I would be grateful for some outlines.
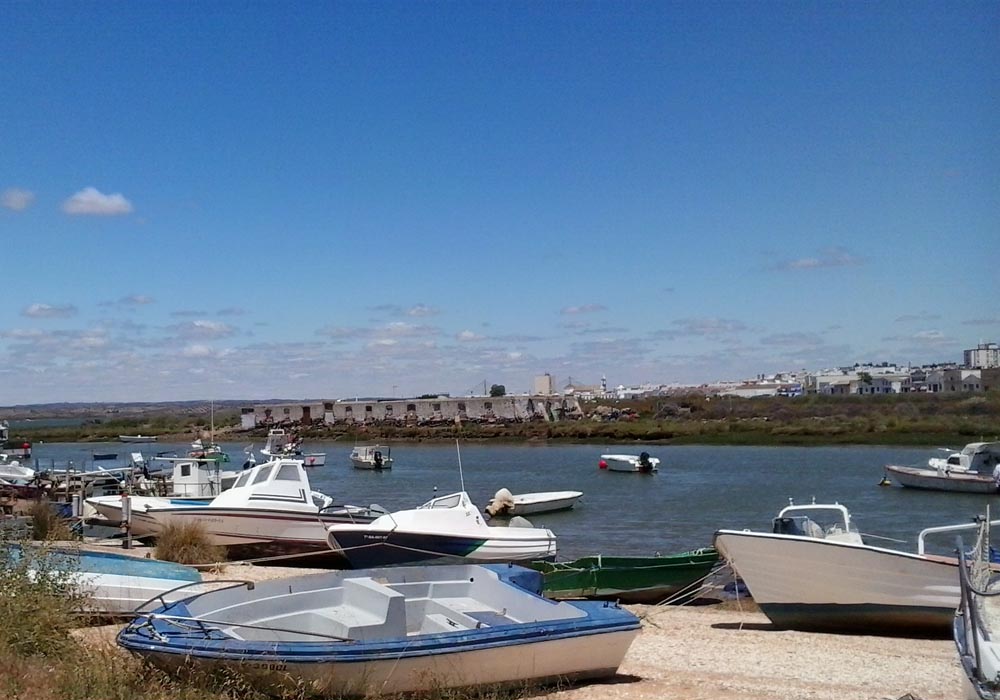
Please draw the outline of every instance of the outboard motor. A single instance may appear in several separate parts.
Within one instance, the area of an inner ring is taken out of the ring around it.
[[[650,456],[648,452],[642,451],[639,456],[639,466],[642,471],[647,471],[651,470],[652,466],[650,460]]]
[[[513,496],[507,488],[502,488],[496,492],[494,497],[485,509],[489,515],[494,516],[508,514],[513,511],[514,505]]]
[[[383,464],[383,459],[382,455],[380,451],[376,450],[373,454],[373,462],[375,467],[380,468]]]

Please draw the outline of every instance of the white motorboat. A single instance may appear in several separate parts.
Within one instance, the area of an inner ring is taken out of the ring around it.
[[[261,450],[262,454],[269,459],[280,458],[300,459],[305,467],[319,467],[325,464],[326,454],[317,452],[307,453],[302,451],[301,440],[280,428],[276,428],[269,431],[265,445]]]
[[[600,455],[599,468],[611,471],[646,473],[654,473],[658,471],[659,459],[651,456],[646,452],[642,452],[638,455],[624,454],[604,454]]]
[[[963,697],[967,700],[1000,700],[1000,579],[990,560],[990,530],[987,517],[981,519],[975,544],[968,554],[964,546],[959,545],[960,561],[961,602],[953,622],[953,635],[963,672]]]
[[[350,460],[355,468],[377,470],[391,469],[393,461],[391,454],[391,450],[376,444],[377,445],[355,446],[350,455]]]
[[[117,644],[168,672],[194,668],[235,673],[270,694],[303,693],[327,697],[378,697],[480,686],[512,685],[521,691],[525,685],[614,676],[641,625],[637,617],[614,604],[596,601],[555,602],[540,596],[541,575],[519,566],[470,566],[394,567],[354,572],[333,572],[239,585],[200,594],[138,616],[118,634]]]
[[[513,494],[506,488],[499,490],[484,509],[491,517],[527,515],[571,509],[582,496],[583,492],[573,491],[542,492],[519,494]]]
[[[954,558],[931,555],[924,550],[927,535],[970,529],[975,523],[927,528],[919,533],[916,554],[866,544],[843,504],[814,504],[785,506],[773,521],[772,533],[743,530],[719,530],[715,535],[715,546],[745,583],[754,601],[777,627],[810,631],[852,632],[882,635],[939,634],[947,632],[959,600],[958,562]]]
[[[210,543],[224,547],[230,559],[267,559],[268,563],[320,567],[345,563],[328,546],[326,527],[336,523],[368,523],[386,511],[375,506],[365,507],[333,504],[333,498],[312,490],[301,461],[281,458],[264,463],[244,471],[233,487],[220,493],[206,505],[149,505],[132,509],[131,524],[133,534],[139,537],[155,537],[170,524],[195,523],[203,529]]]
[[[894,465],[887,465],[885,469],[886,475],[894,478],[904,487],[933,490],[994,494],[1000,491],[1000,486],[994,472],[1000,461],[1000,442],[976,442],[967,444],[960,452],[954,452],[943,458],[939,457],[929,458],[927,467],[913,467]]]
[[[145,436],[141,434],[135,435],[119,435],[119,441],[125,443],[142,443],[155,442],[158,440],[158,436]]]
[[[435,498],[417,508],[386,514],[367,524],[340,524],[329,526],[329,544],[355,568],[422,562],[440,559],[477,563],[553,559],[556,554],[556,536],[548,529],[516,526],[502,527],[488,526],[482,514],[464,491]]]
[[[32,480],[37,473],[32,468],[23,466],[19,461],[10,459],[6,454],[0,454],[0,480],[11,483],[25,483]]]

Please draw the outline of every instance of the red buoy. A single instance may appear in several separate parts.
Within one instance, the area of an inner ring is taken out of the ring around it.
[[[602,469],[607,469],[608,465],[606,461],[602,459],[599,462],[599,468]]]

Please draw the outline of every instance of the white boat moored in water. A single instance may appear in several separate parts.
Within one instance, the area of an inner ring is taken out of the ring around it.
[[[887,476],[898,481],[901,486],[920,489],[989,494],[997,493],[1000,489],[997,476],[994,472],[1000,463],[1000,442],[977,442],[967,444],[961,451],[952,453],[946,458],[937,457],[929,458],[927,467],[913,467],[894,465],[886,465],[885,470]]]
[[[392,468],[393,460],[391,456],[391,450],[377,444],[373,445],[355,446],[350,455],[350,459],[354,467],[360,469],[380,470]]]
[[[610,471],[645,473],[653,473],[658,471],[659,459],[651,456],[646,452],[642,452],[638,455],[624,454],[601,454],[598,468]]]
[[[508,516],[527,515],[571,509],[582,496],[583,492],[573,491],[542,492],[519,494],[512,494],[508,489],[500,489],[483,510],[491,516]]]

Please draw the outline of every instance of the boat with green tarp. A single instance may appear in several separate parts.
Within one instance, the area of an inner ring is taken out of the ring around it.
[[[661,556],[611,556],[595,555],[564,562],[532,562],[527,565],[543,574],[543,595],[553,599],[573,599],[577,598],[612,599],[627,603],[687,602],[697,596],[705,579],[712,573],[719,563],[718,551],[711,547],[676,554]]]

